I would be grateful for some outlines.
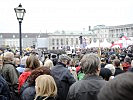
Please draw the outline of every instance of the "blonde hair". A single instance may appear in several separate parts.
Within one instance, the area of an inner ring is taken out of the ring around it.
[[[39,96],[43,96],[50,97],[48,96],[52,97],[55,97],[57,94],[57,89],[56,84],[52,76],[48,75],[41,75],[37,77],[35,81],[36,83],[36,94],[35,100],[36,100],[37,97]]]
[[[53,62],[49,59],[44,62],[44,66],[46,66],[51,69],[54,65],[53,66]]]
[[[3,58],[0,54],[0,71],[2,69],[3,63]]]

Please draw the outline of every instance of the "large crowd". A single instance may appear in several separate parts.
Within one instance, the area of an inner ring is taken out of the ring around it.
[[[7,50],[0,53],[0,100],[133,100],[133,81],[132,83],[133,77],[133,47],[127,48],[120,49],[120,48],[115,49],[103,48],[99,49],[95,48],[81,50],[80,53],[73,55],[62,54],[42,53],[44,52],[39,53],[33,50],[23,52],[23,56],[20,57],[19,52],[14,52],[11,50]]]

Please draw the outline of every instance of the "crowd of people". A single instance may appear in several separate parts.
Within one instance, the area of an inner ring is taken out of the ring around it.
[[[72,55],[62,54],[58,55],[44,54],[43,56],[38,53],[34,51],[28,51],[24,53],[22,57],[20,57],[18,52],[7,51],[1,52],[0,57],[0,100],[133,100],[133,81],[132,83],[133,77],[133,51],[131,47],[131,49],[99,49],[93,48],[91,49],[81,50],[80,55]],[[43,59],[40,57],[44,57]],[[100,50],[100,54],[99,51]]]

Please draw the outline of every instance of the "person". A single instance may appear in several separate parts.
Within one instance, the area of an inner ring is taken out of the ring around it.
[[[14,54],[11,52],[6,52],[2,55],[4,60],[3,62],[3,66],[1,72],[1,73],[3,77],[6,81],[8,84],[10,91],[11,96],[11,100],[17,100],[18,94],[18,88],[17,90],[18,84],[18,80],[19,74],[17,70],[16,69],[16,68],[13,63],[14,59]]]
[[[101,58],[101,68],[104,68],[106,64],[106,59],[105,58]]]
[[[68,68],[66,66],[68,62],[70,59],[71,58],[66,55],[60,55],[59,58],[59,62],[55,65],[57,66],[55,66],[51,69],[51,73],[55,80],[57,87],[58,91],[57,95],[58,94],[57,100],[66,100],[67,94],[70,86],[76,81],[73,76],[70,72]]]
[[[36,95],[35,90],[35,80],[38,76],[46,74],[47,75],[51,75],[50,70],[49,68],[45,66],[46,67],[43,66],[41,67],[39,67],[35,69],[31,72],[31,74],[28,78],[27,80],[21,88],[20,92],[21,96],[21,100],[33,100],[35,97],[35,93]]]
[[[124,62],[122,64],[123,69],[125,72],[128,71],[129,68],[131,68],[131,58],[127,56],[126,58],[125,56]]]
[[[97,95],[99,92],[101,88],[106,82],[106,81],[102,79],[103,78],[99,76],[101,65],[100,67],[101,62],[100,64],[100,59],[97,54],[91,53],[89,54],[85,54],[81,60],[81,69],[82,67],[84,74],[85,72],[85,75],[84,79],[80,80],[81,81],[78,81],[71,86],[68,93],[67,98],[66,100],[97,100]]]
[[[46,66],[50,68],[50,69],[54,66],[52,60],[48,59],[46,59],[44,63],[44,66]]]
[[[115,71],[114,76],[118,75],[119,74],[124,73],[124,72],[120,67],[120,60],[118,59],[114,59],[113,64],[115,67]]]
[[[57,100],[55,98],[57,94],[57,87],[55,82],[52,76],[48,75],[41,75],[37,77],[35,81],[36,82],[35,85],[36,89],[35,87],[36,91],[36,95],[35,100]]]
[[[74,78],[77,82],[78,78],[77,80],[77,75],[75,65],[75,63],[73,59],[71,59],[71,60],[67,62],[67,67],[70,71],[74,77]]]
[[[133,94],[132,96],[133,92],[133,81],[132,83],[133,77],[133,73],[129,72],[125,72],[127,73],[123,73],[118,75],[113,79],[111,80],[105,85],[103,87],[100,91],[98,95],[98,100],[133,100]]]
[[[112,79],[114,78],[115,71],[115,68],[113,64],[108,64],[103,68],[108,68],[112,73],[111,77],[109,78]]]
[[[10,100],[10,91],[7,83],[5,79],[0,75],[0,100]]]
[[[30,55],[26,60],[26,67],[25,72],[22,73],[19,78],[18,83],[19,81],[19,83],[18,89],[19,93],[22,86],[30,75],[32,70],[36,69],[36,68],[40,67],[40,63],[38,58],[36,58],[38,57],[34,55]]]
[[[81,67],[77,75],[78,80],[82,80],[83,79],[85,75],[82,69]]]
[[[1,71],[3,64],[3,60],[1,54],[0,56],[0,71]]]
[[[21,66],[23,65],[20,64],[20,58],[14,58],[14,63],[18,72],[20,73],[18,74],[22,74],[23,71],[24,73],[25,68]]]
[[[58,61],[56,53],[55,55],[54,53],[51,57],[52,57],[51,61],[52,60],[54,67],[56,65]]]
[[[131,62],[131,66],[128,70],[129,72],[133,72],[133,59]]]
[[[103,79],[107,81],[109,81],[110,78],[112,74],[111,70],[107,68],[101,68],[100,73],[100,77],[101,75]]]

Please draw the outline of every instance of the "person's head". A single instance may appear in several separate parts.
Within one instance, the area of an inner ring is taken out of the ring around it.
[[[97,54],[92,53],[90,54],[86,54],[82,57],[81,62],[81,66],[83,70],[84,73],[87,74],[99,74],[100,72],[100,67],[101,69],[100,63],[101,65],[100,59]]]
[[[131,66],[133,69],[133,59],[131,62]]]
[[[11,52],[5,52],[3,55],[3,60],[5,61],[12,62],[14,59],[14,54]]]
[[[28,68],[32,70],[38,67],[40,67],[40,63],[38,58],[36,58],[38,57],[34,55],[30,55],[26,60],[26,68]]]
[[[126,62],[130,64],[131,64],[131,58],[129,57],[125,57],[124,62]]]
[[[57,94],[57,87],[55,82],[52,76],[48,75],[40,75],[40,76],[36,78],[35,83],[36,81],[35,89],[36,87],[36,98],[39,96],[46,96],[55,97]]]
[[[114,65],[110,64],[108,64],[104,67],[110,69],[112,73],[113,76],[115,72],[115,68]]]
[[[52,60],[49,59],[44,62],[44,66],[46,66],[50,68],[52,68],[54,66]]]
[[[115,59],[113,60],[113,64],[115,67],[119,67],[120,65],[120,60],[119,59]]]
[[[129,72],[121,74],[120,74],[115,77],[115,78],[111,80],[107,83],[103,87],[100,91],[98,95],[98,100],[133,100],[133,81],[132,83],[133,77],[133,73]]]
[[[105,58],[101,58],[101,63],[105,63],[106,61],[106,59]]]
[[[14,58],[14,63],[16,66],[20,65],[20,59],[18,58]]]
[[[59,62],[60,62],[66,65],[69,63],[67,62],[71,60],[69,56],[65,55],[60,55],[59,58]]]
[[[100,73],[100,77],[101,75],[103,79],[107,81],[109,81],[110,78],[112,74],[111,70],[110,70],[107,68],[101,68]]]
[[[3,58],[4,57],[0,56],[0,66],[4,65],[3,64]]]
[[[35,80],[38,76],[46,74],[47,75],[51,75],[50,69],[47,67],[42,66],[44,67],[39,67],[35,69],[31,72],[31,74],[28,79],[29,86],[30,85],[35,85]]]

